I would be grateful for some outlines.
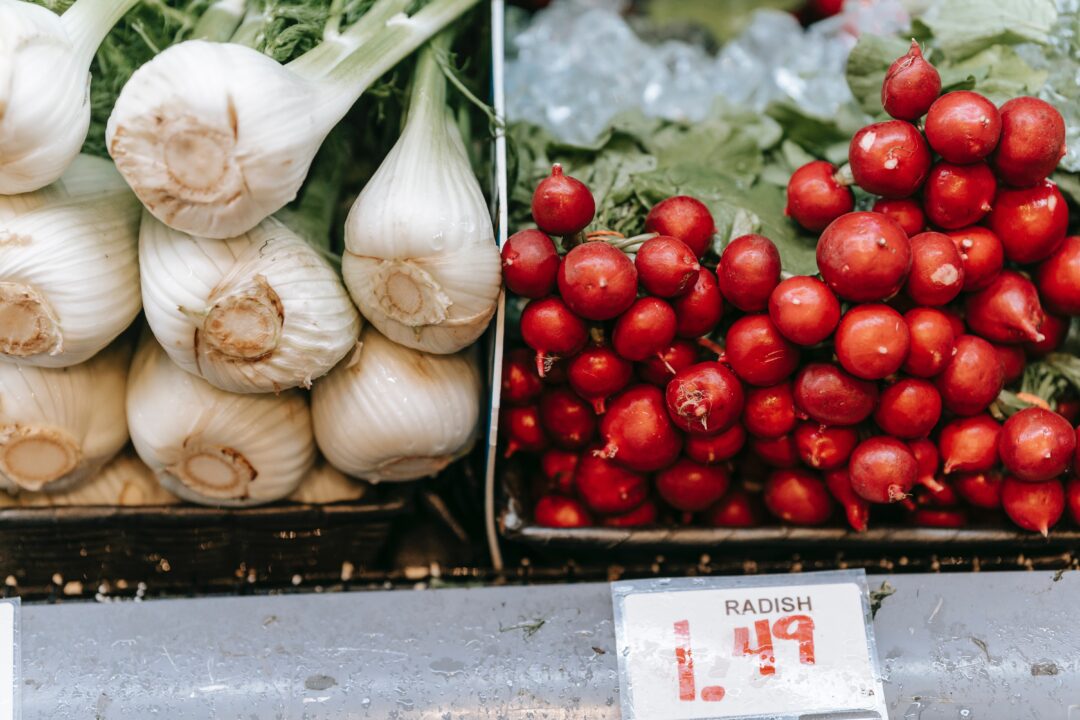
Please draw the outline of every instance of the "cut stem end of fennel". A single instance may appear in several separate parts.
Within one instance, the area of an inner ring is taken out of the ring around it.
[[[210,446],[186,451],[178,462],[164,470],[172,475],[192,490],[206,497],[218,499],[243,499],[248,497],[249,486],[258,473],[243,454],[230,447],[218,446]]]
[[[23,490],[37,491],[73,471],[79,464],[82,454],[79,445],[63,430],[46,427],[0,426],[0,471],[13,483]]]
[[[282,303],[278,295],[262,276],[257,276],[256,287],[248,293],[230,296],[216,302],[210,310],[203,324],[203,336],[208,344],[223,355],[236,360],[256,360],[271,354],[278,345],[281,338],[284,320],[284,311]]]
[[[62,338],[57,320],[45,297],[30,285],[13,282],[0,282],[0,353],[17,359],[42,354],[56,354],[62,351]]]

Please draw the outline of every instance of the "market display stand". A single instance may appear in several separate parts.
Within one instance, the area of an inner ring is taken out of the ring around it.
[[[397,718],[510,718],[615,720],[621,716],[610,590],[607,584],[569,585],[152,601],[140,603],[29,605],[22,608],[22,720],[82,718]],[[883,598],[874,622],[891,718],[911,719],[1080,718],[1080,624],[1075,623],[1080,573],[1015,572],[970,574],[870,576],[872,591],[886,582],[896,592]]]

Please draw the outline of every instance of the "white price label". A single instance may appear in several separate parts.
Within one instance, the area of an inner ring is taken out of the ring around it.
[[[18,656],[16,642],[18,606],[15,602],[0,600],[0,720],[12,720],[16,717],[17,689],[16,685]]]
[[[825,572],[816,580],[810,575],[769,578],[727,578],[613,583],[624,720],[686,720],[767,717],[792,717],[843,712],[845,717],[886,718],[884,699],[867,612],[864,578]]]

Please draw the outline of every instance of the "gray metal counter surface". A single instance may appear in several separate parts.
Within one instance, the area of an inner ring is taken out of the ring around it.
[[[607,584],[296,595],[24,606],[22,614],[23,720],[194,718],[255,720],[315,718],[553,720],[572,718],[615,720],[620,716],[611,602]],[[891,717],[907,720],[1080,719],[1080,572],[870,576],[871,589],[886,579],[897,592],[885,599],[874,621]]]

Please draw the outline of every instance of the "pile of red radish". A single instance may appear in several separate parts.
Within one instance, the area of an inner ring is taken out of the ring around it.
[[[817,249],[818,276],[784,277],[776,245],[761,235],[745,235],[727,243],[714,270],[706,265],[716,228],[705,204],[687,196],[673,196],[651,208],[642,235],[631,239],[608,231],[584,232],[594,218],[595,204],[587,186],[556,168],[535,190],[532,209],[538,229],[515,233],[503,248],[504,277],[510,291],[529,299],[520,319],[524,348],[509,352],[503,370],[501,432],[506,452],[538,455],[534,521],[550,527],[637,526],[676,522],[740,528],[765,523],[765,511],[786,523],[812,525],[828,522],[838,505],[854,530],[866,529],[874,505],[888,505],[918,526],[961,527],[1001,508],[1021,528],[1046,534],[1066,511],[1080,524],[1076,403],[1061,402],[1055,410],[1037,398],[1002,424],[988,411],[1004,387],[1019,381],[1028,358],[1045,356],[1063,341],[1071,316],[1080,315],[1080,237],[1066,237],[1067,202],[1048,177],[1064,153],[1064,123],[1055,109],[1034,97],[1015,98],[998,107],[974,91],[940,93],[941,80],[915,44],[886,74],[881,101],[893,120],[868,125],[853,137],[849,151],[850,175],[861,189],[878,197],[871,212],[855,212],[855,196],[838,169],[820,160],[798,169],[789,181],[787,214],[806,229],[821,233]]]

